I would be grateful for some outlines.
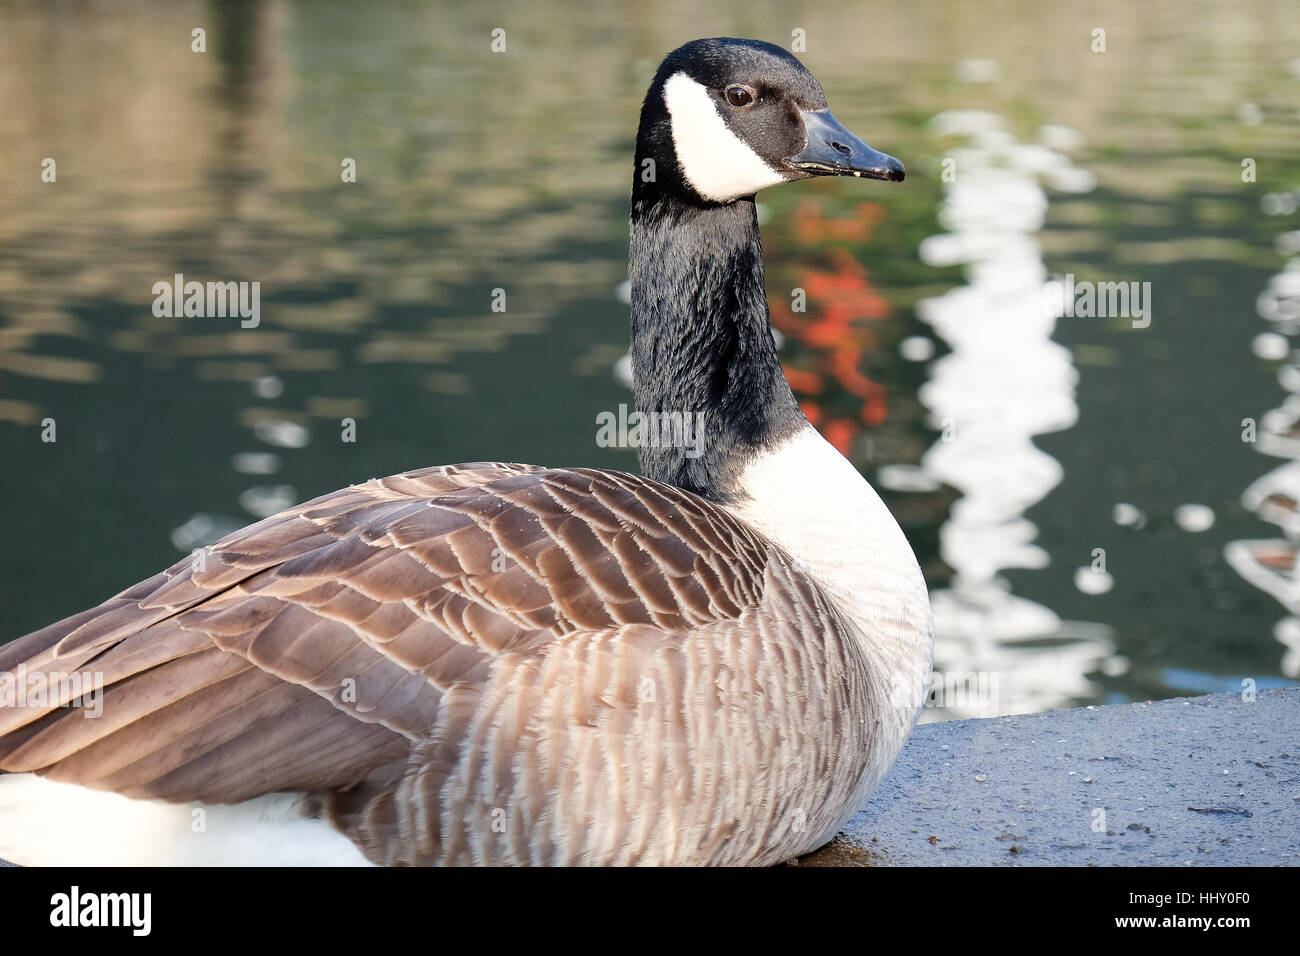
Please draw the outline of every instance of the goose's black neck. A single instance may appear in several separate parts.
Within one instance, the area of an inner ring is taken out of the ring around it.
[[[754,455],[781,442],[805,423],[782,370],[771,331],[756,210],[752,198],[724,204],[697,204],[666,191],[653,195],[634,195],[630,224],[631,354],[637,408],[660,434],[670,433],[674,415],[703,428],[698,441],[651,442],[642,437],[640,452],[641,473],[720,502],[736,498],[739,473]]]

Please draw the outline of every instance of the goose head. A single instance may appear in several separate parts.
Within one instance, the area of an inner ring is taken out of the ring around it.
[[[902,181],[905,169],[899,160],[875,149],[849,131],[831,114],[821,85],[796,57],[776,45],[747,39],[713,38],[691,41],[669,54],[661,64],[644,102],[638,139],[634,199],[665,192],[695,204],[723,204],[754,195],[759,189],[822,175]]]

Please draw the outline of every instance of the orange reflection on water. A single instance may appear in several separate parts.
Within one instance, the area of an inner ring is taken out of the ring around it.
[[[806,268],[797,275],[797,287],[805,291],[807,312],[796,313],[787,299],[775,296],[772,306],[773,325],[786,336],[804,347],[784,363],[785,372],[806,416],[838,450],[847,455],[864,427],[877,427],[889,417],[886,388],[861,372],[865,354],[879,345],[870,323],[890,317],[890,303],[871,283],[866,269],[848,249],[834,246],[826,251],[825,268]],[[887,213],[876,203],[859,203],[848,218],[825,218],[816,201],[801,203],[794,215],[794,233],[801,242],[811,244],[828,240],[854,244],[867,243]],[[845,407],[844,392],[860,401],[856,413]]]

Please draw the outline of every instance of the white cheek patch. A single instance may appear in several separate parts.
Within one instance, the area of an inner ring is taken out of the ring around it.
[[[671,118],[671,128],[677,159],[687,181],[703,198],[716,202],[727,202],[786,181],[785,177],[770,166],[728,128],[707,89],[683,73],[676,73],[664,86],[664,100]]]

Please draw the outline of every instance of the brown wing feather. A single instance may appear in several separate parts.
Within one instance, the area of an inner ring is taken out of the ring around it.
[[[471,464],[428,469],[353,486],[259,522],[92,609],[0,647],[0,672],[99,672],[105,685],[102,718],[90,721],[55,697],[43,707],[0,708],[0,767],[142,797],[227,803],[278,790],[333,790],[331,815],[375,856],[402,863],[453,855],[451,847],[470,836],[441,833],[436,811],[450,773],[480,773],[465,761],[496,760],[487,770],[505,789],[515,769],[507,761],[540,759],[518,749],[528,736],[544,747],[536,722],[592,725],[636,680],[607,670],[618,663],[603,650],[614,640],[660,662],[664,681],[674,681],[674,635],[736,619],[762,600],[771,546],[721,510],[678,489],[621,473],[502,464]],[[566,675],[546,662],[557,640],[596,662],[586,673],[587,691],[555,691]],[[459,744],[485,712],[493,713],[492,735],[517,737],[508,747],[485,746],[466,756]],[[514,692],[488,678],[498,665]]]

